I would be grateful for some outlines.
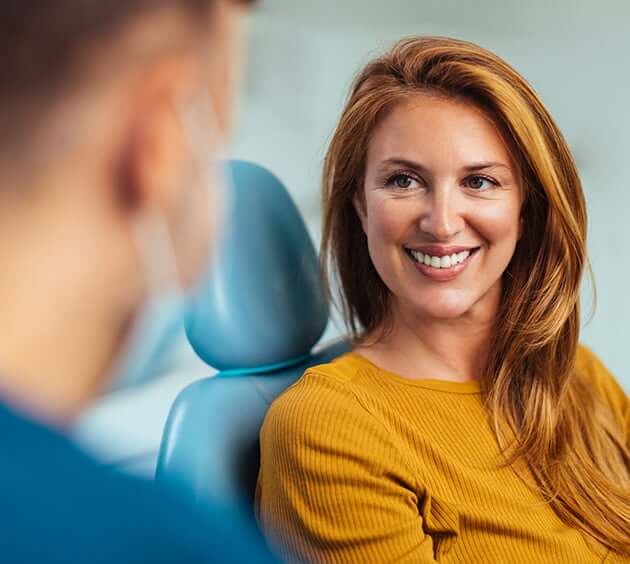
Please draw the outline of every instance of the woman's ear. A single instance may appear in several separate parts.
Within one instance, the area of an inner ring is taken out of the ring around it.
[[[367,226],[366,224],[367,220],[366,205],[365,198],[363,193],[356,192],[353,197],[352,202],[358,217],[361,223],[364,234],[368,235],[367,234]]]

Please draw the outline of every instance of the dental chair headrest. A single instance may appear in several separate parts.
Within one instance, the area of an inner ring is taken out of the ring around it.
[[[231,180],[226,228],[219,253],[212,270],[202,282],[193,299],[191,310],[186,320],[186,332],[191,345],[203,361],[220,370],[263,372],[298,361],[310,352],[325,328],[328,317],[328,303],[320,276],[318,257],[301,216],[282,183],[271,173],[259,165],[242,161],[229,161],[227,178]]]

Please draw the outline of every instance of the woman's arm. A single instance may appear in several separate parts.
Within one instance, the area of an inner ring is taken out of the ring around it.
[[[299,383],[274,402],[267,416],[261,435],[261,468],[257,493],[258,515],[263,529],[283,558],[291,562],[386,562],[393,561],[434,562],[433,540],[423,532],[423,520],[418,507],[416,477],[409,468],[387,429],[363,407],[345,383],[326,375],[307,373]]]

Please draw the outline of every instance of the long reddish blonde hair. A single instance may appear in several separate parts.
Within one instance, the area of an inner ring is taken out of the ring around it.
[[[504,133],[520,170],[524,197],[522,215],[527,226],[503,278],[503,296],[481,390],[507,464],[525,461],[539,489],[564,523],[582,530],[616,552],[630,555],[630,453],[623,434],[607,406],[599,400],[575,368],[580,325],[579,291],[586,264],[586,207],[578,173],[566,141],[534,90],[515,70],[493,53],[467,42],[445,38],[415,37],[401,40],[388,53],[369,63],[356,79],[326,156],[323,177],[324,229],[322,239],[322,270],[326,281],[331,265],[339,281],[344,317],[355,342],[383,330],[389,320],[389,292],[371,263],[364,235],[353,204],[355,195],[361,195],[368,147],[373,129],[394,104],[424,91],[469,102],[487,112]]]

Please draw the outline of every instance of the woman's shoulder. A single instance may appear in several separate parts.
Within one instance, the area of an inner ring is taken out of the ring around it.
[[[291,406],[299,403],[301,408],[317,407],[324,403],[328,405],[338,405],[346,407],[356,401],[356,393],[352,384],[360,369],[359,364],[355,362],[351,353],[346,353],[330,362],[309,367],[296,382],[287,388],[272,404],[272,408],[276,410],[282,406]]]
[[[579,373],[588,380],[589,384],[593,386],[597,392],[604,396],[606,400],[613,400],[619,396],[624,396],[625,392],[602,361],[591,349],[584,345],[579,345],[577,350],[576,361],[576,368]]]
[[[294,432],[298,429],[318,429],[318,432],[334,427],[343,421],[344,425],[353,424],[367,428],[373,424],[373,416],[366,404],[366,399],[361,386],[356,383],[361,371],[361,365],[352,353],[346,353],[331,362],[317,365],[308,368],[301,377],[274,400],[267,413],[264,426],[291,428]]]
[[[586,379],[588,383],[592,388],[611,409],[616,417],[626,430],[630,429],[630,401],[624,389],[615,378],[598,356],[590,349],[586,346],[580,345],[577,350],[576,363],[576,369],[581,376]]]
[[[362,384],[361,363],[351,353],[338,358],[332,362],[311,367],[292,385],[273,401],[266,415],[260,434],[262,459],[261,468],[267,467],[270,460],[282,459],[288,464],[296,463],[302,469],[304,464],[327,464],[328,457],[333,456],[349,460],[362,460],[380,470],[386,464],[391,472],[403,473],[408,471],[408,465],[400,450],[400,444],[392,434],[391,429],[374,409],[369,396]],[[336,471],[326,466],[325,472]],[[346,465],[341,465],[338,471],[343,471]]]

